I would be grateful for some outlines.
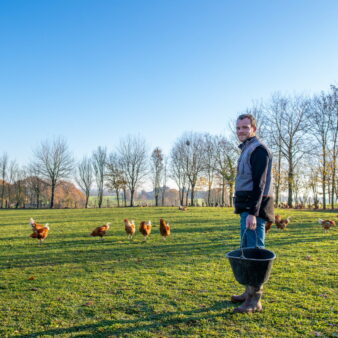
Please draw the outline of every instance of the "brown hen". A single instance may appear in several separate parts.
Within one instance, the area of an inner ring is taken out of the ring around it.
[[[144,237],[144,241],[146,241],[151,232],[151,229],[152,225],[150,219],[148,222],[142,221],[140,224],[139,230],[142,234]]]
[[[128,219],[124,219],[125,226],[125,230],[127,234],[129,239],[133,239],[132,238],[135,233],[135,225],[134,220],[130,221]]]
[[[170,228],[169,224],[167,224],[165,220],[161,218],[160,221],[160,232],[163,238],[165,239],[169,236],[171,232],[170,233]]]
[[[104,225],[96,228],[92,231],[91,236],[99,236],[103,241],[103,236],[105,236],[107,231],[108,231],[110,227],[110,223],[107,223]]]

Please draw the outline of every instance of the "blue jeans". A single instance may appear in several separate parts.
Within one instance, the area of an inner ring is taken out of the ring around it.
[[[247,230],[243,239],[243,235],[246,228],[246,219],[249,214],[248,212],[244,212],[240,214],[240,229],[241,247],[264,247],[265,235],[265,220],[259,217],[256,217],[257,226],[255,231],[247,229]]]

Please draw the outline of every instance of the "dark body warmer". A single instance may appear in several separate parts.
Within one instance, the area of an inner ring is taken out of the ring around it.
[[[258,216],[268,221],[274,221],[274,206],[272,186],[272,176],[271,172],[272,164],[272,156],[268,148],[255,136],[248,139],[239,146],[242,151],[238,161],[234,203],[235,205],[235,213],[239,214],[243,212],[247,212],[252,215]]]

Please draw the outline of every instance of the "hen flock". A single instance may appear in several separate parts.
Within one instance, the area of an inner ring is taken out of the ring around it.
[[[29,224],[31,225],[33,233],[29,237],[35,238],[39,240],[40,244],[47,238],[50,229],[48,222],[44,225],[36,223],[34,219],[30,218]],[[275,222],[267,222],[266,221],[265,230],[266,233],[270,231],[272,227],[273,223],[275,223],[277,229],[284,230],[287,228],[290,222],[290,217],[284,219],[279,215],[275,215]],[[148,221],[141,221],[139,228],[139,232],[143,235],[143,239],[145,242],[151,233],[152,229],[152,224],[150,220]],[[136,228],[134,220],[129,221],[126,217],[124,220],[124,227],[129,239],[131,240],[135,234]],[[110,227],[111,222],[106,224],[95,228],[90,235],[95,237],[97,236],[103,239]],[[170,226],[162,217],[159,222],[160,224],[160,234],[165,240],[171,233]],[[318,222],[322,227],[325,232],[329,231],[332,227],[336,226],[336,222],[331,220],[318,219]]]
[[[288,226],[290,222],[290,217],[286,218],[283,219],[279,214],[275,215],[275,221],[273,222],[266,222],[265,229],[265,233],[269,232],[270,231],[273,224],[274,222],[278,230],[285,230]],[[326,232],[336,225],[335,221],[329,220],[318,219],[318,223],[322,226],[323,230]]]
[[[36,223],[34,219],[30,218],[29,224],[31,225],[33,233],[30,236],[30,237],[39,239],[40,245],[47,237],[50,229],[48,223],[44,225]],[[148,221],[142,221],[139,227],[139,231],[143,236],[143,240],[146,241],[151,232],[152,228],[152,224],[150,220]],[[129,239],[132,239],[136,232],[136,228],[134,220],[129,221],[126,217],[124,220],[124,225],[126,233]],[[90,235],[95,237],[97,236],[103,239],[110,227],[111,222],[106,224],[95,228]],[[162,217],[159,222],[160,224],[160,234],[165,240],[171,233],[169,223],[167,223]]]

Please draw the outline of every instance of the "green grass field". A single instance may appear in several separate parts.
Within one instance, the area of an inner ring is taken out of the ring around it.
[[[180,336],[197,337],[225,336],[230,337],[253,337],[338,336],[337,321],[337,227],[325,234],[317,222],[317,217],[334,219],[337,213],[294,210],[279,210],[282,215],[292,217],[288,230],[280,232],[273,228],[266,240],[266,247],[277,254],[270,279],[264,287],[263,312],[249,315],[233,314],[234,305],[229,300],[229,295],[243,291],[243,287],[236,282],[224,253],[239,247],[238,231],[238,216],[234,215],[232,209],[210,208],[191,208],[186,212],[181,212],[175,208],[123,208],[117,209],[61,210],[0,210],[0,256],[0,337],[7,337],[115,337],[176,337]],[[153,220],[152,234],[147,242],[143,244],[141,234],[137,233],[133,241],[129,241],[124,231],[123,221],[125,217],[135,220],[137,225],[142,220]],[[31,231],[27,221],[31,216],[39,223],[49,223],[50,231],[49,236],[43,244],[29,237]],[[92,229],[108,221],[113,224],[104,241],[88,236]],[[167,219],[172,227],[172,236],[165,241],[160,237],[158,221],[161,216]]]

